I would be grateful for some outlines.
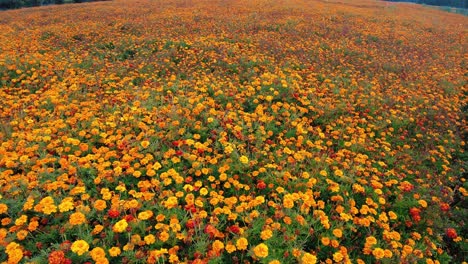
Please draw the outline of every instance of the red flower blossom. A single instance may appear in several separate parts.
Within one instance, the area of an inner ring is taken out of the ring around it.
[[[114,209],[110,209],[108,212],[108,216],[111,218],[118,218],[120,214],[120,212],[119,211]]]
[[[447,227],[446,232],[447,237],[452,238],[450,239],[454,239],[458,236],[456,230],[453,228],[448,228]]]

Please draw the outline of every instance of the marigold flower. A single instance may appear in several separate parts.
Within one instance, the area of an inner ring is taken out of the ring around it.
[[[344,176],[344,175],[343,171],[338,169],[339,170],[335,170],[334,173],[336,176],[340,177]]]
[[[127,226],[128,228],[128,223],[126,219],[123,219],[119,221],[113,226],[113,231],[118,233],[122,233],[122,232],[126,231]]]
[[[28,233],[29,232],[25,230],[21,230],[17,232],[16,236],[20,241],[25,239],[27,237]]]
[[[71,246],[71,251],[77,254],[78,255],[82,255],[87,252],[88,252],[89,248],[89,244],[84,240],[76,240]]]
[[[107,206],[106,201],[102,200],[103,199],[99,199],[95,201],[93,205],[94,208],[99,211],[103,211]]]
[[[236,251],[236,246],[235,246],[232,244],[228,243],[225,247],[226,251],[229,253],[234,253],[232,252]]]
[[[224,243],[219,240],[215,240],[212,244],[212,248],[215,252],[219,252],[224,249]]]
[[[260,244],[254,247],[253,250],[254,253],[256,257],[263,258],[267,257],[269,252],[268,251],[268,246],[266,244],[262,243],[260,243]]]
[[[49,264],[61,264],[65,263],[66,259],[65,254],[62,250],[55,250],[57,251],[53,251],[49,254],[48,259]]]
[[[156,239],[156,237],[152,234],[150,234],[146,236],[145,235],[144,240],[147,245],[151,245],[151,244],[155,243]]]
[[[341,262],[344,258],[343,254],[339,251],[338,251],[334,253],[333,256],[333,260],[336,262]]]
[[[335,237],[340,238],[342,237],[342,230],[340,229],[334,229],[332,232]]]
[[[74,207],[73,198],[69,197],[68,197],[64,199],[63,199],[61,203],[60,203],[58,207],[60,212],[67,212],[74,209]]]
[[[147,148],[150,144],[150,142],[146,140],[145,140],[140,143],[143,148]]]
[[[326,237],[322,237],[321,240],[321,241],[324,246],[328,246],[330,243],[330,238]]]
[[[248,157],[243,155],[243,156],[240,157],[239,160],[242,164],[247,164],[249,161]]]
[[[138,215],[138,219],[141,220],[146,220],[150,219],[153,215],[153,212],[151,210],[147,210],[143,212],[140,212]]]
[[[445,234],[446,232],[447,237],[452,238],[450,239],[454,239],[458,236],[456,230],[453,228],[447,228]]]
[[[317,261],[317,257],[314,255],[306,252],[306,254],[305,252],[301,258],[301,263],[304,264],[315,264]]]
[[[262,231],[260,235],[260,236],[262,240],[266,240],[270,239],[273,235],[273,233],[270,229],[266,229]]]
[[[372,255],[377,259],[381,259],[385,257],[385,251],[383,249],[379,248],[375,248],[372,252]]]
[[[40,201],[38,205],[40,212],[41,210],[44,214],[49,215],[53,213],[57,212],[57,208],[53,199],[51,196],[47,196]]]
[[[95,247],[97,248],[93,248],[90,252],[90,255],[93,260],[97,262],[98,262],[98,260],[105,258],[106,253],[105,252],[101,247]]]
[[[108,250],[110,256],[115,257],[120,255],[121,253],[121,251],[119,247],[113,247]]]
[[[169,238],[170,236],[168,232],[164,231],[159,234],[159,238],[162,242],[166,242]]]
[[[72,225],[79,225],[85,223],[86,223],[86,217],[83,213],[79,212],[74,212],[76,213],[71,214],[69,218],[69,223]]]
[[[236,242],[236,246],[238,250],[246,250],[248,245],[248,240],[246,238],[243,237],[239,238]]]
[[[96,225],[93,230],[92,233],[94,235],[99,234],[104,228],[104,226],[100,225]]]

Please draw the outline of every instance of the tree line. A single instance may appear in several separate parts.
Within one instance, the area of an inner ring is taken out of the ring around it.
[[[104,0],[0,0],[0,9],[12,9],[24,7],[30,7],[47,5],[54,4],[76,3],[89,2],[102,1],[106,1]]]
[[[438,6],[447,6],[461,8],[468,8],[468,0],[387,0],[385,1],[398,2],[411,2],[420,4],[424,4]]]

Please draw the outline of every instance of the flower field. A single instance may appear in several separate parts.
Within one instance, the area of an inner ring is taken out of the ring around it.
[[[225,0],[117,0],[5,11],[0,13],[0,216],[0,261],[7,263],[311,263],[462,263],[468,252],[466,220],[468,216],[465,141],[466,134],[468,18],[412,4],[398,4],[379,1]]]

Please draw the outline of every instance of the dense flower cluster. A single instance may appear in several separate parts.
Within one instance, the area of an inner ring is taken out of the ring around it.
[[[169,0],[118,0],[106,2],[5,11],[0,14],[0,245],[0,261],[18,263],[170,263],[444,263],[464,257],[459,255],[465,245],[466,210],[459,206],[468,194],[462,164],[466,123],[462,109],[466,101],[466,17],[411,5],[377,1]]]

